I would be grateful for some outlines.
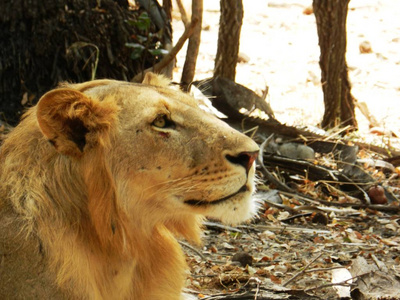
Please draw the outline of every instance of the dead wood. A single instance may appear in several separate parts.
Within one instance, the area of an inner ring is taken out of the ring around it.
[[[335,139],[331,136],[324,135],[299,127],[285,125],[276,120],[273,111],[267,102],[261,97],[249,89],[228,79],[216,77],[218,78],[208,78],[203,80],[192,82],[197,88],[209,98],[215,108],[228,117],[227,122],[232,126],[242,131],[247,131],[256,128],[257,134],[264,138],[274,134],[283,138],[283,139],[305,144],[320,153],[328,153],[333,152],[337,159],[345,163],[354,162],[357,152],[362,149],[374,152],[388,158],[393,157],[400,156],[400,151],[388,145],[384,147],[357,141],[350,141],[353,146],[347,145],[346,139],[337,134]],[[269,118],[268,120],[249,116],[248,113],[256,108],[265,113]],[[247,115],[239,112],[241,108],[247,109]]]
[[[270,119],[274,120],[274,115],[272,109],[266,101],[251,90],[242,85],[239,84],[230,79],[218,76],[201,80],[193,82],[194,85],[200,89],[202,93],[209,97],[214,107],[227,116],[232,119],[237,120],[243,119],[243,114],[238,111],[243,108],[249,112],[257,108],[266,114]]]
[[[279,190],[280,190],[288,192],[294,192],[293,190],[284,183],[279,180],[270,172],[268,170],[265,166],[263,161],[263,157],[264,149],[265,146],[269,140],[270,139],[266,139],[260,146],[260,152],[258,158],[258,165],[260,166],[262,174],[264,175],[265,179],[279,188]]]
[[[280,300],[290,299],[297,300],[295,299],[310,300],[318,299],[320,298],[306,294],[303,290],[290,289],[286,289],[282,288],[274,287],[269,288],[265,286],[256,286],[255,288],[253,283],[249,288],[243,288],[239,291],[228,293],[222,293],[215,295],[206,297],[201,299],[208,300],[229,300],[233,299],[238,300],[255,300],[253,299],[262,300],[269,300],[273,299]]]
[[[355,178],[351,179],[341,172],[324,166],[318,165],[308,161],[302,160],[298,160],[273,154],[264,154],[264,160],[265,164],[271,167],[279,167],[283,171],[287,171],[293,174],[300,174],[306,177],[311,180],[316,181],[321,181],[336,182],[340,184],[345,184],[354,185],[355,180],[360,183],[367,184],[374,184],[375,182],[372,177],[371,177],[366,174],[367,178],[372,181],[365,180],[365,178]]]
[[[391,157],[386,160],[395,166],[400,166],[400,156],[396,155],[398,156]]]
[[[330,186],[335,185],[342,190],[344,195],[350,198],[356,198],[360,200],[360,203],[339,203],[332,201],[328,201],[316,198],[309,200],[330,206],[351,207],[355,209],[366,208],[382,211],[396,213],[400,211],[400,207],[396,206],[378,205],[372,205],[368,193],[368,189],[372,186],[377,184],[376,180],[360,168],[355,166],[362,173],[354,173],[355,175],[351,177],[347,176],[344,172],[315,164],[311,162],[301,160],[297,160],[277,155],[269,155],[265,155],[263,160],[268,167],[277,170],[281,173],[286,172],[293,175],[300,175],[309,180],[315,181],[320,184],[323,183]],[[300,198],[307,199],[306,195],[296,192],[285,183],[279,180],[269,172],[263,164],[260,164],[261,173],[267,175],[265,179],[275,186],[279,191],[292,193],[295,198],[297,194]],[[385,195],[389,198],[389,202],[398,203],[399,199],[384,186]],[[329,190],[325,192],[329,194]]]

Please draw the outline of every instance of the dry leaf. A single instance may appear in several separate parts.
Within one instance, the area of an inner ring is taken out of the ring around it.
[[[339,268],[341,269],[333,269],[332,272],[332,277],[331,282],[334,283],[341,283],[345,282],[349,284],[350,284],[354,281],[348,279],[352,279],[352,275],[348,270],[344,268]],[[336,285],[334,286],[333,286],[337,293],[340,298],[349,298],[351,297],[350,292],[350,286]]]

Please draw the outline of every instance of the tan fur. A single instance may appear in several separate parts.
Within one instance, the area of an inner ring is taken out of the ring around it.
[[[184,93],[168,88],[166,79],[150,73],[146,77],[143,85],[107,80],[101,80],[75,85],[65,85],[44,95],[37,106],[28,111],[21,122],[6,139],[0,150],[0,299],[97,299],[172,300],[179,299],[185,276],[185,260],[176,238],[183,238],[199,244],[202,216],[209,216],[233,224],[251,218],[255,211],[255,204],[250,200],[253,189],[254,165],[246,175],[245,163],[236,162],[234,158],[256,152],[259,148],[253,141],[198,108],[195,100]],[[165,128],[156,127],[153,122],[158,116],[166,116],[175,125]]]

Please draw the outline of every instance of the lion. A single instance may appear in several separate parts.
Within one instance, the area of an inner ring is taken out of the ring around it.
[[[141,84],[109,80],[97,80],[79,84],[65,84],[45,94],[36,105],[28,110],[17,127],[8,135],[0,149],[0,299],[98,299],[171,300],[182,299],[186,268],[185,257],[178,242],[182,238],[194,243],[200,243],[201,226],[204,216],[234,224],[253,218],[257,207],[251,196],[254,190],[255,162],[259,148],[254,141],[198,107],[196,100],[189,95],[169,86],[169,80],[149,72]]]

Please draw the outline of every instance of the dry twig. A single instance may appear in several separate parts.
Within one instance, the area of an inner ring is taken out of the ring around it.
[[[190,245],[182,241],[179,241],[179,245],[180,244],[185,247],[189,249],[195,253],[199,256],[200,256],[202,260],[207,261],[207,259],[201,252]]]
[[[353,277],[342,281],[337,283],[324,284],[319,286],[307,289],[303,292],[308,292],[313,291],[327,287],[338,286],[351,286],[354,284],[348,282],[358,278],[362,277],[371,273],[372,272],[369,272],[359,275]]]
[[[323,255],[322,251],[321,253],[309,262],[302,270],[297,273],[290,279],[283,284],[283,287],[285,287],[290,283],[296,279],[296,278],[305,273],[305,272],[310,266],[312,264]]]

